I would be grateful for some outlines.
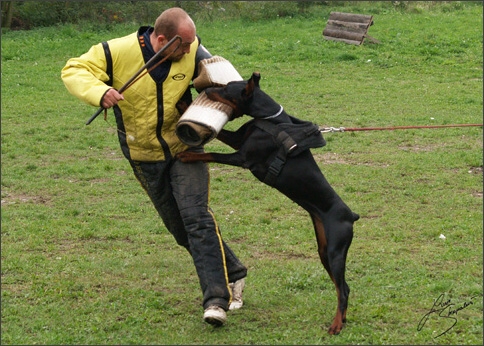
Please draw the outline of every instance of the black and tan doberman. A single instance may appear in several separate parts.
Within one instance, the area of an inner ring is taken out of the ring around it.
[[[287,114],[280,105],[259,88],[260,73],[254,73],[248,81],[238,81],[232,82],[223,87],[213,87],[205,90],[209,99],[230,105],[233,109],[233,118],[246,114],[254,118],[243,125],[235,132],[221,130],[217,138],[237,151],[231,154],[182,152],[176,156],[185,163],[197,161],[214,162],[247,168],[261,181],[275,188],[309,212],[315,229],[320,259],[336,287],[338,303],[336,315],[329,329],[329,334],[339,334],[345,322],[350,289],[345,280],[345,270],[347,253],[353,238],[353,223],[360,218],[344,203],[325,178],[308,148],[325,145],[320,131],[316,125],[302,121]]]

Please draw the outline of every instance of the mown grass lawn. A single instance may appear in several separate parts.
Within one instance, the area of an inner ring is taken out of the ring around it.
[[[203,323],[198,282],[189,255],[177,245],[161,223],[118,148],[112,114],[105,123],[100,117],[89,126],[83,124],[96,109],[79,102],[66,92],[59,75],[68,58],[85,52],[92,44],[137,30],[137,25],[118,25],[110,28],[66,25],[27,31],[6,31],[2,38],[2,227],[1,232],[2,344],[482,344],[482,127],[326,133],[327,146],[312,151],[323,172],[349,206],[361,215],[348,256],[347,279],[351,289],[347,325],[338,337],[326,334],[336,308],[335,290],[318,259],[312,225],[305,211],[240,168],[211,164],[211,203],[226,240],[249,268],[243,309],[230,313],[226,327],[215,329]],[[249,21],[243,18],[227,21],[199,20],[197,29],[207,49],[230,60],[246,79],[255,70],[262,74],[261,86],[292,115],[326,126],[349,127],[468,124],[482,124],[482,5],[471,4],[400,11],[366,3],[339,8],[318,7],[303,16]],[[323,40],[321,35],[330,11],[375,14],[370,34],[383,43],[358,46]],[[231,151],[216,140],[207,145],[207,150]],[[226,125],[236,129],[247,117]]]

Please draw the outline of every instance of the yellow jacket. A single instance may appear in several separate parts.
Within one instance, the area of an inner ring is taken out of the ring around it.
[[[118,135],[123,152],[126,157],[134,161],[162,161],[175,154],[189,148],[179,140],[175,133],[175,127],[181,115],[176,108],[176,104],[187,90],[193,77],[196,66],[196,54],[199,44],[198,37],[191,46],[190,53],[185,55],[180,61],[172,62],[168,75],[163,82],[157,83],[149,73],[145,75],[131,86],[123,93],[124,99],[114,108],[118,127]],[[89,104],[99,107],[102,97],[110,87],[106,83],[109,79],[107,72],[107,62],[102,44],[96,44],[86,53],[79,57],[70,59],[62,70],[61,77],[66,87],[70,93]],[[141,28],[140,31],[126,36],[108,41],[112,58],[113,82],[112,87],[118,89],[128,81],[145,63],[141,47],[143,43]]]

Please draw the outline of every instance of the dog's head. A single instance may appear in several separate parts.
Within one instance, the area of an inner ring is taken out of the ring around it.
[[[259,88],[259,82],[261,77],[258,72],[254,72],[249,80],[245,81],[236,81],[228,83],[226,86],[220,87],[212,87],[205,89],[206,94],[209,99],[229,105],[234,111],[231,121],[232,120],[245,114],[257,118],[261,118],[269,116],[275,113],[280,109],[280,106]]]

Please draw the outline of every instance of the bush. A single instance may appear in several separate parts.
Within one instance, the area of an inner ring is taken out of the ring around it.
[[[113,1],[79,2],[77,1],[34,1],[32,2],[25,2],[15,3],[12,24],[12,29],[30,29],[34,27],[43,27],[54,26],[60,24],[78,24],[86,21],[95,22],[99,24],[111,24],[127,22],[144,23],[148,23],[153,22],[157,15],[165,9],[176,5],[175,1],[171,2],[163,1],[143,1],[141,6],[140,1],[123,1],[119,2]]]
[[[36,1],[15,3],[13,11],[12,29],[30,29],[34,27],[46,27],[61,24],[78,24],[84,21],[90,21],[105,24],[128,22],[140,23],[145,24],[154,22],[158,14],[169,7],[178,6],[184,8],[194,19],[211,21],[218,18],[246,18],[253,20],[293,16],[302,13],[315,4],[323,4],[327,2],[315,1],[308,2],[284,1],[257,1],[253,2],[241,1],[123,1],[92,1],[88,2],[70,1]]]
[[[482,2],[448,1],[421,1],[417,2],[407,1],[386,1],[382,2],[366,1],[179,1],[67,1],[52,0],[48,1],[33,1],[13,2],[13,15],[11,23],[11,29],[30,29],[36,27],[46,27],[61,24],[78,24],[88,22],[92,24],[108,26],[118,23],[148,24],[153,23],[158,15],[165,9],[175,6],[183,7],[197,22],[201,20],[208,21],[232,19],[242,19],[254,21],[286,17],[317,15],[313,9],[324,6],[325,10],[323,14],[329,13],[334,7],[347,8],[347,12],[364,11],[375,15],[383,12],[394,11],[419,12],[426,10],[439,10],[443,12],[453,11],[472,4],[482,6]],[[3,4],[9,2],[5,1],[1,3],[3,12]]]

